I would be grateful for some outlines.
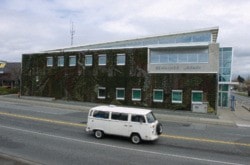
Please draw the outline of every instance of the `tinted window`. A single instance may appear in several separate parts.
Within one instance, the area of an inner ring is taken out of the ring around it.
[[[93,117],[100,118],[108,119],[109,117],[109,112],[101,111],[95,111],[93,115]]]
[[[131,120],[132,122],[136,122],[145,123],[145,119],[144,116],[140,115],[132,115]]]
[[[116,120],[127,121],[128,119],[128,114],[122,113],[120,113],[112,112],[112,116],[110,117],[114,120]]]

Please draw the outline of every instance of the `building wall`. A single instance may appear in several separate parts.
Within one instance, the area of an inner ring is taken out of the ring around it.
[[[94,50],[96,51],[75,52],[32,54],[23,54],[22,65],[22,95],[54,97],[57,99],[63,99],[102,103],[152,107],[171,109],[191,110],[192,96],[192,91],[202,91],[203,96],[202,101],[207,102],[211,111],[216,111],[217,79],[217,73],[200,73],[196,74],[184,73],[158,73],[152,74],[148,73],[148,48],[138,48],[136,49]],[[182,91],[182,99],[181,103],[172,103],[172,94],[173,90],[178,90]],[[107,64],[103,66],[98,65],[98,58],[100,54],[106,54],[107,60]],[[117,54],[125,53],[125,65],[117,65]],[[93,59],[93,66],[85,66],[85,62],[86,55],[92,55]],[[155,101],[154,95],[157,90],[163,93],[162,101]],[[117,99],[117,89],[124,89],[124,99]],[[69,66],[71,56],[76,56],[76,66]],[[64,66],[57,66],[58,57],[64,57]],[[140,90],[141,97],[137,100],[133,98],[136,90]],[[53,66],[47,66],[48,57],[53,59]],[[98,98],[100,91],[106,97]],[[211,48],[210,53],[214,50]]]

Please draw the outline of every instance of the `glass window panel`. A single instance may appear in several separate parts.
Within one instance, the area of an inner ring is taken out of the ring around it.
[[[178,57],[178,62],[183,63],[187,63],[188,61],[188,55],[186,54],[179,54]]]
[[[117,88],[116,91],[116,99],[119,100],[124,100],[125,98],[125,89],[123,88]]]
[[[125,65],[125,54],[117,54],[117,65]]]
[[[157,90],[157,89],[153,91],[153,101],[156,102],[163,102],[163,90]]]
[[[98,90],[98,98],[101,99],[105,99],[106,97],[106,88],[104,87],[99,87]]]
[[[135,101],[140,101],[141,99],[141,89],[132,89],[132,100]]]
[[[176,43],[184,43],[191,42],[191,36],[181,36],[176,38]]]
[[[70,56],[69,59],[69,66],[76,66],[76,56]]]
[[[206,62],[207,64],[208,60],[208,54],[199,54],[198,57],[198,62]]]
[[[229,89],[229,85],[222,85],[222,91],[228,91]]]
[[[92,55],[86,55],[85,58],[85,66],[92,66],[93,62],[93,60]]]
[[[94,111],[93,117],[99,118],[108,119],[109,117],[109,112],[103,111]]]
[[[193,37],[193,42],[211,42],[211,33],[202,33],[198,34],[194,34]]]
[[[103,55],[99,55],[98,64],[101,65],[106,65],[106,55],[104,53]]]
[[[165,64],[169,62],[169,55],[165,54],[164,55],[160,55],[160,63]]]
[[[51,57],[47,57],[47,66],[53,66],[53,58]]]
[[[230,70],[232,69],[228,68],[223,68],[223,75],[230,75]]]
[[[172,103],[182,103],[182,91],[181,90],[179,91],[174,91],[176,90],[172,91]]]
[[[116,120],[127,121],[128,119],[128,114],[124,113],[114,112],[112,112],[111,117],[111,119]]]
[[[225,51],[227,52],[223,51],[223,60],[231,60],[232,52],[230,51]]]
[[[194,91],[196,92],[192,91],[192,102],[202,102],[203,98],[203,92],[201,91]]]
[[[151,64],[155,64],[160,63],[160,56],[158,55],[151,55],[150,58],[150,62]]]
[[[64,56],[59,56],[58,59],[58,64],[56,65],[60,66],[64,66]]]
[[[231,68],[231,60],[223,60],[223,66],[221,67],[226,67]],[[220,62],[221,62],[221,61],[220,60]]]
[[[170,55],[169,56],[169,63],[177,63],[177,54],[172,54]]]
[[[197,63],[197,54],[188,54],[188,62],[193,63]]]

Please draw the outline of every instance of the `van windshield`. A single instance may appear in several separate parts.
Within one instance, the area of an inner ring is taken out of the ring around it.
[[[156,119],[153,113],[151,112],[146,115],[148,123],[152,123],[156,121]]]

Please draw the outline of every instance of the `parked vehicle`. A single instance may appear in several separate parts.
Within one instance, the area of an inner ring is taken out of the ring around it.
[[[128,137],[131,139],[132,143],[137,144],[141,142],[141,140],[150,141],[156,140],[162,132],[163,130],[162,124],[157,121],[154,115],[151,110],[135,108],[120,107],[111,105],[112,106],[98,106],[93,108],[89,110],[86,132],[94,132],[94,136],[99,139],[103,137],[106,134]]]

